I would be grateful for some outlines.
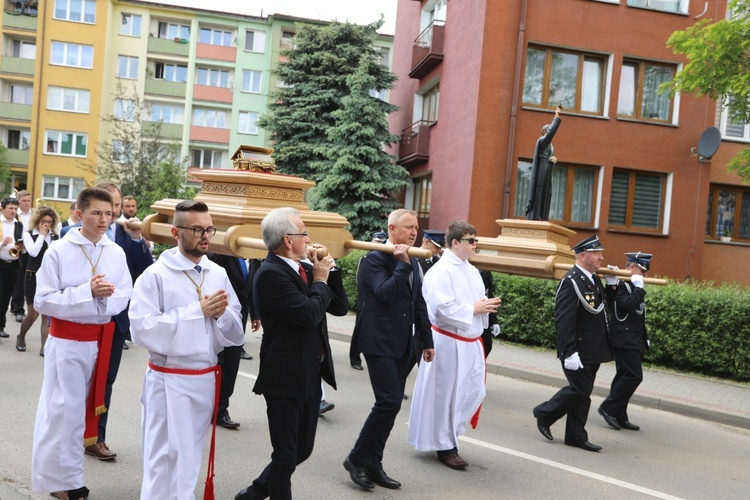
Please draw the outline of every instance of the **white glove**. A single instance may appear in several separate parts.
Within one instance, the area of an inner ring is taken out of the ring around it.
[[[604,275],[606,283],[606,284],[612,286],[617,284],[618,278],[616,275],[612,275],[606,274]],[[606,265],[608,269],[620,269],[616,266],[610,265]]]
[[[643,288],[644,286],[643,276],[638,274],[633,274],[631,277],[631,283],[636,287]]]
[[[573,371],[584,368],[580,360],[579,354],[576,352],[564,360],[564,367],[567,369]]]
[[[493,324],[491,327],[491,332],[493,337],[497,337],[501,332],[500,331],[500,325],[498,324]]]

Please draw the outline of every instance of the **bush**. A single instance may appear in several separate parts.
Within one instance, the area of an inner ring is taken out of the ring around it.
[[[358,263],[360,258],[368,252],[361,250],[354,250],[344,257],[336,259],[336,266],[341,269],[343,285],[347,295],[350,309],[354,309],[357,298],[356,273]]]

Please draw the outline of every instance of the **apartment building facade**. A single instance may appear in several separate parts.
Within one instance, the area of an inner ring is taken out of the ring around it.
[[[390,100],[401,109],[390,117],[391,130],[402,138],[393,152],[411,175],[414,184],[406,193],[405,204],[419,212],[422,227],[440,228],[459,218],[476,224],[480,235],[497,236],[497,219],[525,217],[532,155],[543,125],[551,123],[556,105],[563,103],[562,122],[553,142],[558,163],[554,170],[551,221],[577,231],[580,239],[597,232],[604,245],[606,262],[623,266],[623,252],[640,250],[655,253],[653,272],[663,276],[750,283],[750,268],[735,265],[750,249],[750,187],[726,169],[727,161],[750,141],[747,123],[731,123],[714,100],[687,95],[669,96],[658,92],[659,85],[672,79],[687,61],[664,45],[669,36],[706,18],[724,19],[727,0],[524,0],[461,2],[453,0],[399,0],[392,71],[400,78]],[[708,161],[694,152],[704,131],[711,126],[720,127],[722,140],[717,154]],[[733,235],[729,243],[719,238],[728,228]]]

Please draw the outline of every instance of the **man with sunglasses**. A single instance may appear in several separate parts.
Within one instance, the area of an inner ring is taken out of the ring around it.
[[[157,262],[144,271],[136,282],[129,312],[133,342],[149,351],[148,367],[145,374],[141,398],[142,406],[143,479],[140,498],[148,499],[193,498],[206,439],[212,419],[216,422],[220,381],[220,369],[217,364],[217,355],[224,347],[240,345],[244,342],[240,304],[224,269],[208,259],[207,255],[211,237],[216,233],[206,203],[193,201],[182,201],[176,205],[171,233],[177,242],[177,247],[163,252]],[[215,423],[211,442],[206,489],[212,488]]]
[[[463,435],[468,424],[476,427],[482,402],[485,396],[485,361],[482,334],[489,323],[489,313],[496,313],[500,303],[500,298],[488,298],[479,271],[467,261],[476,251],[477,238],[475,226],[463,221],[455,221],[447,228],[446,239],[449,245],[438,262],[425,274],[422,290],[432,328],[435,357],[433,363],[420,363],[409,418],[408,441],[419,451],[435,451],[439,460],[451,469],[462,470],[469,466],[458,454],[458,436]]]

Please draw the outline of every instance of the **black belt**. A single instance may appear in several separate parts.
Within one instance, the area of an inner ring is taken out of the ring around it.
[[[17,263],[18,261],[18,259],[14,260],[0,260],[0,262],[2,262],[8,264]]]

